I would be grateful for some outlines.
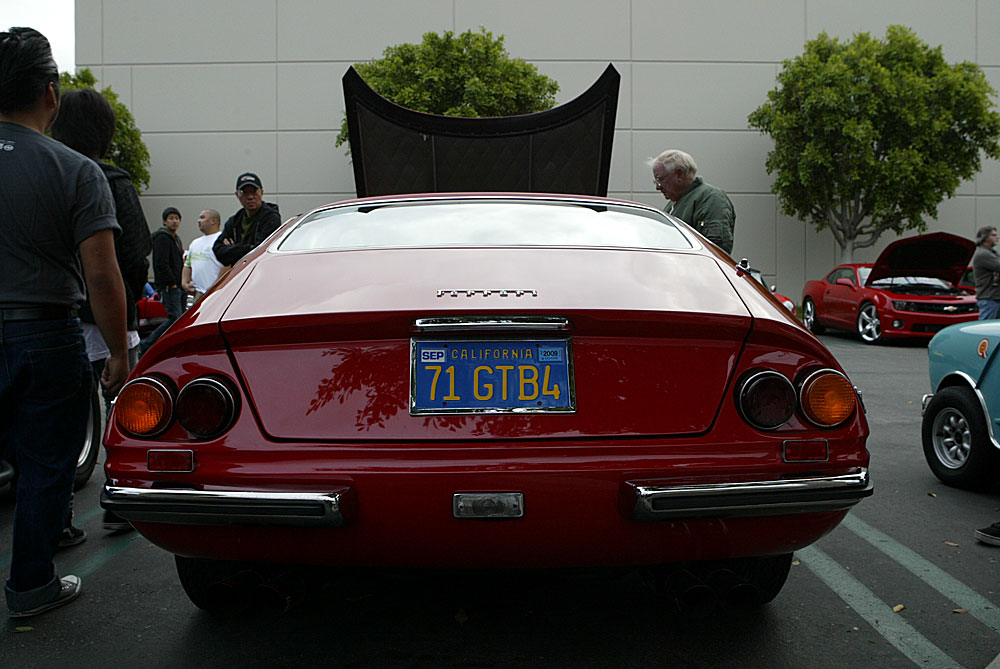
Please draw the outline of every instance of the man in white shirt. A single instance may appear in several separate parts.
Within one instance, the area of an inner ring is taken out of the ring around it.
[[[182,287],[196,301],[212,286],[217,279],[223,266],[217,259],[212,249],[213,245],[220,234],[221,217],[218,211],[211,209],[202,210],[198,218],[198,227],[204,236],[196,239],[191,242],[182,272]]]

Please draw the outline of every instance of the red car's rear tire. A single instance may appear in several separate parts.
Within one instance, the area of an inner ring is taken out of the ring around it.
[[[246,564],[240,562],[224,561],[199,558],[192,558],[175,555],[176,568],[182,587],[194,605],[212,614],[224,616],[238,614],[249,605],[249,590],[259,582],[259,577],[255,577]]]
[[[779,593],[787,579],[792,560],[792,553],[771,556],[740,558],[713,561],[663,565],[652,574],[657,584],[682,613],[697,618],[704,618],[711,614],[720,603],[737,608],[756,608],[771,602]]]

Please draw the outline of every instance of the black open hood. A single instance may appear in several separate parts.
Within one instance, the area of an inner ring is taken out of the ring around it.
[[[885,248],[876,261],[865,284],[870,285],[876,280],[893,277],[906,276],[935,277],[957,284],[968,266],[975,249],[975,243],[969,239],[945,232],[940,232],[900,239],[892,243]]]
[[[525,115],[487,118],[447,117],[413,111],[397,105],[375,93],[351,66],[343,78],[343,83],[352,159],[358,197],[405,193],[454,192],[544,192],[607,196],[620,75],[610,63],[599,79],[576,99],[553,109]]]

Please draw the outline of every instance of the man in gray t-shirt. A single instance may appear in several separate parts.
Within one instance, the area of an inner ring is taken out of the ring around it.
[[[0,34],[0,240],[0,424],[0,455],[18,470],[11,565],[4,591],[11,618],[34,616],[71,601],[81,590],[77,576],[59,577],[51,560],[63,528],[89,408],[92,379],[76,310],[89,292],[95,319],[112,354],[101,378],[110,393],[118,392],[128,372],[124,288],[115,255],[114,236],[118,231],[112,197],[104,175],[95,163],[43,134],[59,109],[59,74],[46,38],[30,28],[14,28]]]

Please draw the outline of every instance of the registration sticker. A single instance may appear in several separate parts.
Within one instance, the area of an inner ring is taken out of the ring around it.
[[[487,413],[539,413],[575,411],[570,339],[467,340],[415,340],[411,341],[411,377],[410,414]]]

